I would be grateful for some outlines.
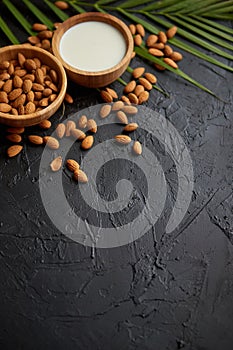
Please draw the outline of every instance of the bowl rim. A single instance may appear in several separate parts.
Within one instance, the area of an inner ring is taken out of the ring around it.
[[[75,15],[69,18],[60,24],[54,33],[52,40],[52,49],[54,54],[62,63],[66,70],[71,72],[75,74],[79,74],[81,76],[85,76],[98,77],[110,74],[116,71],[120,68],[126,64],[131,57],[133,51],[134,45],[133,38],[131,33],[127,25],[121,20],[115,16],[108,14],[101,13],[95,12],[86,12],[84,13]],[[120,31],[123,36],[124,32],[124,38],[126,42],[126,51],[124,57],[115,65],[107,69],[101,70],[96,72],[94,71],[82,70],[74,67],[70,65],[61,57],[59,47],[60,41],[65,32],[77,24],[86,22],[93,21],[103,22],[113,26]],[[114,22],[115,26],[112,24]],[[85,21],[82,20],[85,19]]]
[[[60,90],[58,94],[56,99],[50,104],[46,107],[39,111],[29,114],[25,114],[17,116],[9,113],[0,112],[0,123],[7,124],[7,121],[12,122],[17,122],[17,124],[26,122],[26,126],[34,125],[38,123],[42,120],[42,116],[48,113],[50,109],[54,109],[53,115],[62,103],[61,99],[63,100],[66,92],[67,84],[67,79],[65,70],[60,61],[52,54],[44,49],[33,46],[29,46],[28,44],[19,44],[6,46],[0,48],[0,55],[5,52],[10,51],[22,52],[22,49],[31,52],[35,52],[35,57],[37,52],[43,55],[49,57],[56,65],[56,69],[59,69],[61,77],[60,86]],[[41,120],[37,122],[32,122],[37,119]],[[4,119],[6,123],[2,121]],[[31,119],[32,123],[29,123]],[[50,114],[48,118],[52,115]],[[12,125],[11,123],[7,125]]]

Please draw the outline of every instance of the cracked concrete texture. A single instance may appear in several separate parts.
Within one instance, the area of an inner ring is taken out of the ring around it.
[[[152,230],[132,244],[118,248],[93,250],[73,242],[56,230],[45,213],[40,198],[38,182],[38,171],[42,148],[31,147],[27,144],[23,153],[15,159],[6,160],[4,152],[7,145],[4,139],[5,129],[0,127],[0,142],[1,146],[0,163],[0,264],[1,301],[0,344],[2,349],[38,350],[45,349],[136,350],[150,350],[154,349],[167,350],[183,349],[192,350],[231,350],[233,338],[232,316],[233,278],[233,250],[232,149],[232,75],[186,54],[182,66],[183,70],[204,84],[208,84],[226,103],[212,97],[168,73],[158,73],[159,84],[171,94],[168,99],[156,91],[152,92],[148,106],[166,116],[174,125],[183,137],[190,151],[194,166],[195,184],[191,205],[180,227],[170,234],[164,234],[167,217],[165,212]],[[70,91],[75,99],[74,106],[66,106],[65,117],[74,111],[100,102],[98,92],[79,88],[70,83]],[[167,206],[169,211],[175,196],[177,183],[172,162],[155,141],[153,148],[160,156],[169,186]],[[64,173],[64,184],[68,196],[71,200],[73,188],[68,175]],[[52,119],[54,128],[62,118],[61,109]],[[99,188],[112,192],[104,178]],[[132,65],[136,67],[142,64],[141,60],[136,58]],[[116,82],[113,86],[119,93],[122,87]],[[25,133],[37,132],[37,128],[33,127]],[[135,186],[140,186],[140,181],[136,179]],[[147,71],[154,71],[148,64]]]

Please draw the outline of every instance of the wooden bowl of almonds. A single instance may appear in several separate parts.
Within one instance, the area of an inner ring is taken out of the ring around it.
[[[0,49],[0,123],[15,127],[21,127],[34,125],[40,123],[42,120],[47,119],[55,113],[63,101],[66,92],[67,84],[67,79],[65,71],[61,63],[50,53],[40,48],[24,45],[13,45],[4,47]]]
[[[59,25],[53,36],[52,43],[52,49],[54,54],[64,66],[69,78],[80,85],[91,88],[96,88],[106,86],[114,81],[121,76],[126,69],[130,62],[134,47],[132,34],[126,24],[116,17],[108,14],[93,12],[87,12],[71,17]]]

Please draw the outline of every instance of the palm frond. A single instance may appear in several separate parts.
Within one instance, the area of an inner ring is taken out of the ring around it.
[[[64,21],[70,17],[65,13],[65,12],[61,10],[50,1],[48,0],[44,0],[44,1],[49,7],[57,16],[61,21]]]
[[[48,28],[52,30],[53,26],[53,22],[41,11],[30,1],[28,0],[23,0],[23,1],[25,4],[38,20],[42,23],[46,25],[47,25]]]
[[[18,40],[6,23],[0,15],[0,27],[1,29],[11,42],[13,44],[19,44],[19,41]]]
[[[11,13],[15,18],[21,25],[26,31],[29,35],[33,35],[36,34],[32,31],[31,26],[31,25],[21,13],[12,3],[10,0],[3,0],[3,2]]]

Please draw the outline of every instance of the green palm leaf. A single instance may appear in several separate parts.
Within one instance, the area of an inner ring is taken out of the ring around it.
[[[33,35],[36,34],[32,31],[31,27],[31,24],[30,24],[16,7],[12,4],[10,0],[3,0],[3,2],[11,13],[22,26],[26,31],[29,35]]]
[[[231,34],[233,34],[233,29],[225,26],[219,23],[213,21],[206,18],[194,15],[190,15],[192,16],[189,18],[194,18],[195,20],[200,21],[208,25],[210,29],[212,28],[216,28],[223,32]]]
[[[24,3],[40,22],[46,25],[47,25],[48,28],[52,30],[53,28],[53,22],[37,8],[31,1],[27,0],[23,0]]]
[[[61,10],[50,1],[48,0],[44,0],[44,1],[57,16],[61,21],[64,21],[70,17],[65,13],[65,12]]]
[[[0,27],[1,29],[11,42],[13,44],[19,44],[19,41],[18,40],[13,33],[1,16],[0,17]]]

